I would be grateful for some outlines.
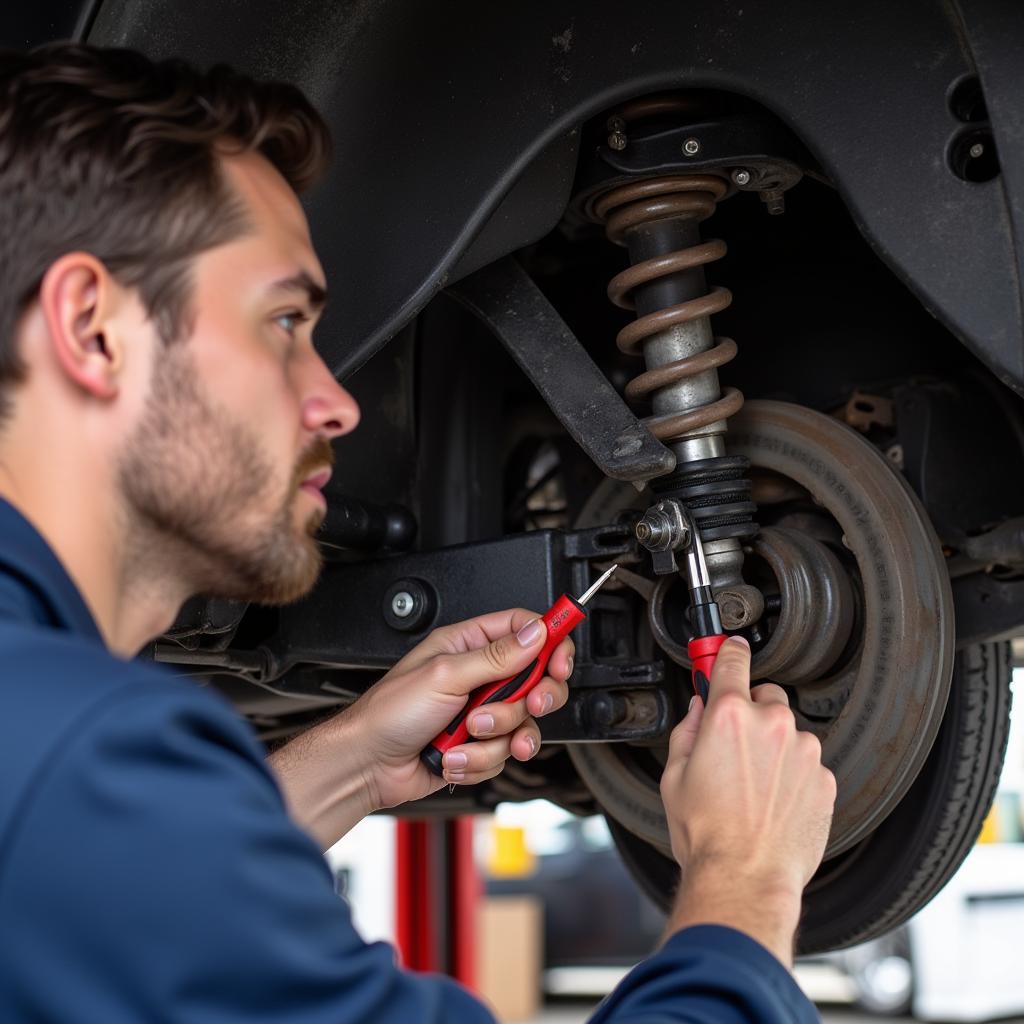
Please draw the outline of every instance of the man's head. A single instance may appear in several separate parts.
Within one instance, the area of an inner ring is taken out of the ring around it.
[[[336,382],[312,347],[311,330],[325,296],[323,276],[296,193],[314,181],[327,161],[327,128],[306,100],[290,85],[255,82],[221,67],[202,74],[178,62],[153,63],[134,53],[61,44],[0,58],[0,452],[29,445],[44,406],[72,448],[87,441],[101,468],[98,482],[113,488],[119,528],[135,559],[172,568],[190,588],[226,597],[272,603],[294,599],[312,586],[320,560],[311,536],[323,518],[322,488],[331,458],[329,440],[355,427],[359,408]]]

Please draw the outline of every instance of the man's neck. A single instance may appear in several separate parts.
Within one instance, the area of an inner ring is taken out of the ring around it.
[[[169,628],[178,609],[188,595],[186,587],[144,560],[144,545],[138,542],[117,503],[115,481],[101,478],[95,468],[70,457],[58,466],[50,456],[27,466],[7,457],[0,449],[0,496],[10,502],[33,524],[53,550],[84,599],[108,648],[120,657],[133,657],[147,642]],[[54,452],[42,444],[38,450]]]

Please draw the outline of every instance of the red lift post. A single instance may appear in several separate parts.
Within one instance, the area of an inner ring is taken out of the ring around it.
[[[396,846],[396,943],[403,966],[416,971],[438,971],[449,975],[472,989],[476,981],[476,918],[481,892],[481,883],[473,855],[473,817],[465,816],[448,820],[419,820],[399,818],[397,822]]]

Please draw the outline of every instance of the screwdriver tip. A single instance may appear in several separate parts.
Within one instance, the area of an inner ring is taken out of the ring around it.
[[[578,603],[584,606],[591,598],[617,570],[619,564],[614,564],[598,578],[598,580],[579,598]]]

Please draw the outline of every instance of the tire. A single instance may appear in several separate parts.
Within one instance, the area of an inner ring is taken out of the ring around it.
[[[935,896],[961,864],[976,839],[993,800],[1006,749],[1009,728],[1011,651],[1008,642],[973,645],[956,654],[950,695],[936,741],[917,779],[891,814],[872,833],[853,848],[823,864],[805,891],[803,913],[797,939],[798,954],[810,954],[843,948],[881,936],[903,923]],[[676,865],[609,818],[609,825],[623,859],[644,891],[667,910],[679,877]]]

